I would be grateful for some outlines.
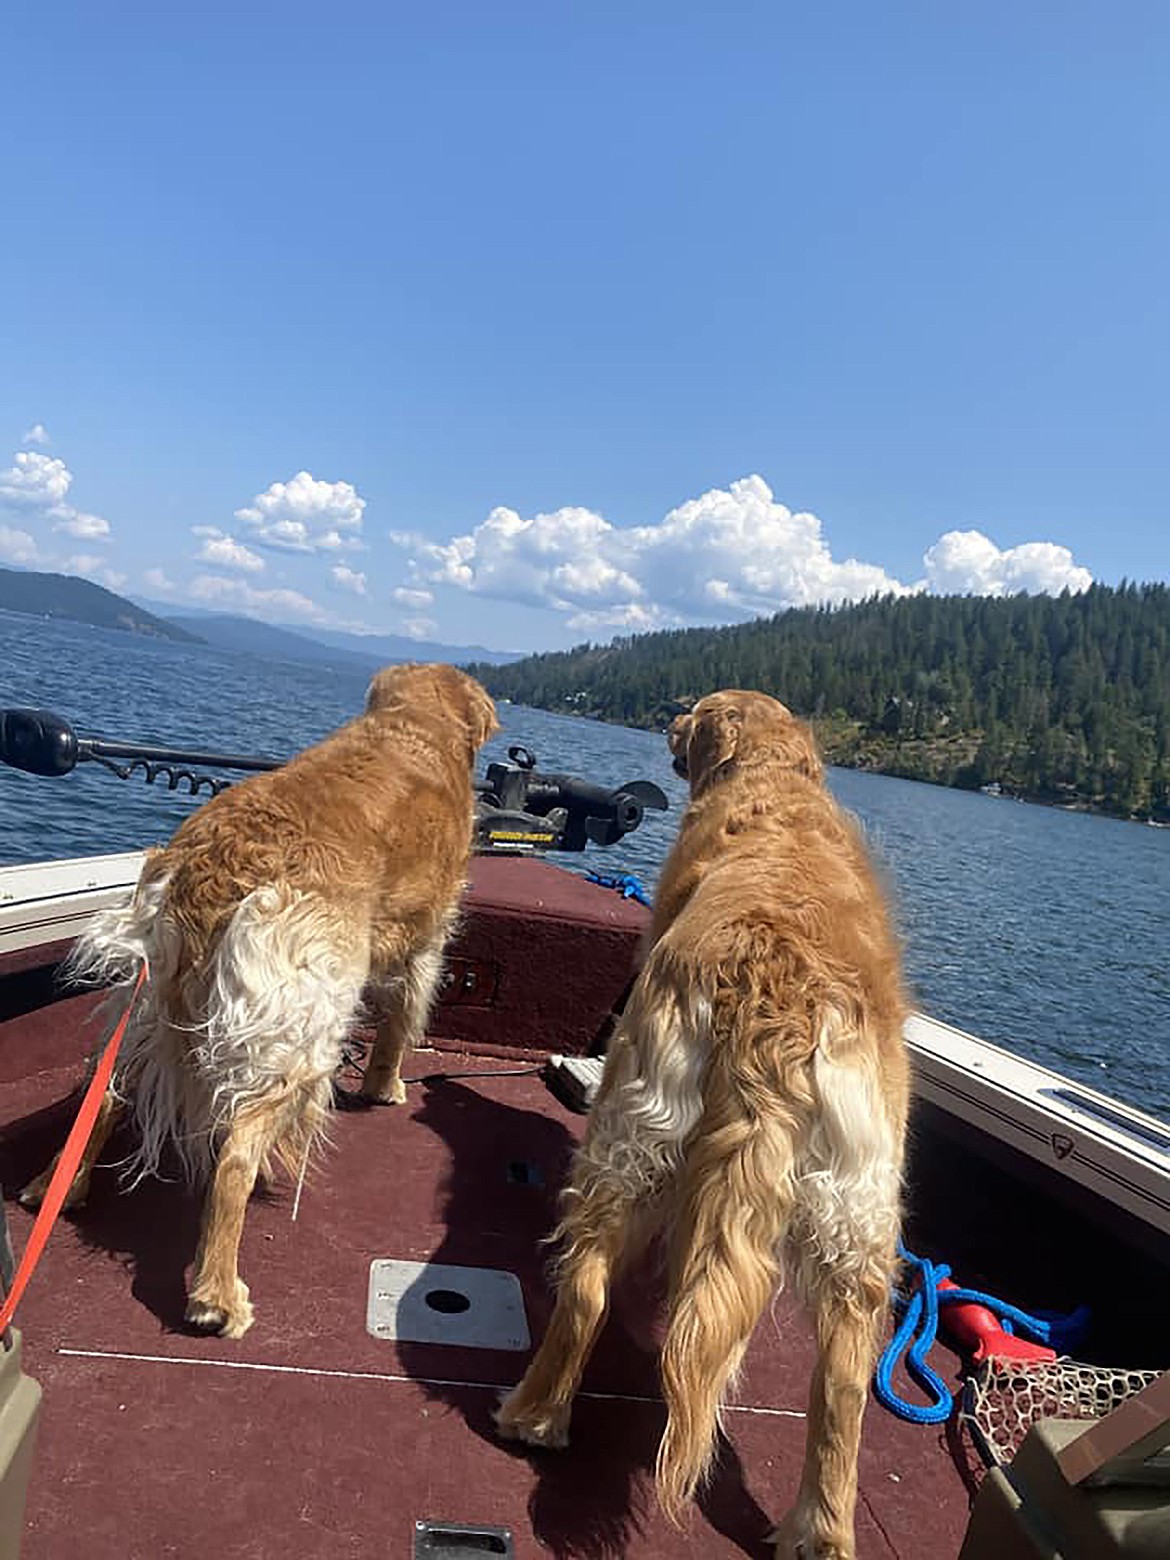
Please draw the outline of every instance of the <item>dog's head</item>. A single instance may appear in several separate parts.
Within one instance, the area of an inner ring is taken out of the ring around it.
[[[677,716],[667,733],[675,771],[689,780],[692,796],[716,778],[737,769],[770,764],[810,780],[820,780],[824,770],[810,729],[777,700],[757,691],[727,690],[704,696],[688,713]]]
[[[475,680],[457,668],[445,663],[404,663],[384,668],[374,675],[367,691],[365,710],[371,715],[423,712],[439,715],[462,726],[467,736],[469,758],[473,759],[478,750],[499,728],[494,703],[484,688]]]

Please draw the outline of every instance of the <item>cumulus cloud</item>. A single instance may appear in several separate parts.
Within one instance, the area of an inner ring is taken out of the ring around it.
[[[111,524],[103,517],[74,509],[69,505],[53,507],[48,513],[57,517],[53,521],[53,529],[81,540],[103,540],[111,535]]]
[[[242,579],[200,574],[190,584],[186,593],[193,599],[244,609],[264,617],[289,617],[322,622],[328,616],[316,603],[298,591],[284,588],[258,589]]]
[[[217,528],[201,526],[192,528],[195,534],[203,538],[200,548],[196,555],[196,561],[249,573],[261,572],[265,567],[264,560],[259,554]]]
[[[1076,564],[1068,548],[1049,542],[1029,542],[1002,551],[978,530],[946,532],[924,555],[928,589],[937,594],[967,594],[995,596],[1024,592],[1029,593],[1058,594],[1065,589],[1077,594],[1092,585],[1092,574],[1085,568]]]
[[[21,442],[26,445],[47,446],[50,442],[50,437],[44,425],[38,422],[26,431]]]
[[[0,507],[19,512],[24,517],[48,523],[52,529],[80,540],[105,541],[111,536],[111,524],[101,516],[79,510],[66,500],[74,478],[63,460],[32,450],[21,450],[14,455],[12,466],[0,473]]]
[[[331,567],[330,573],[335,583],[339,588],[350,591],[358,595],[365,595],[367,586],[366,575],[362,572],[354,570],[342,563]]]
[[[33,451],[23,450],[16,453],[11,467],[0,473],[0,501],[13,507],[49,510],[63,504],[73,479],[63,460]]]
[[[437,625],[433,620],[425,617],[413,617],[404,620],[401,626],[401,631],[405,636],[417,640],[425,640],[431,637],[435,633]]]
[[[432,591],[426,589],[409,587],[397,587],[391,593],[392,599],[399,605],[412,610],[418,609],[431,605],[435,599]]]
[[[158,594],[166,595],[177,593],[177,587],[163,569],[159,567],[153,567],[144,571],[143,580],[147,588]]]
[[[525,519],[509,508],[495,508],[474,532],[441,544],[394,532],[391,538],[410,550],[417,572],[428,581],[566,612],[571,627],[641,630],[687,621],[733,620],[790,606],[855,599],[879,592],[904,592],[907,588],[875,564],[833,560],[816,515],[791,511],[777,501],[761,477],[751,476],[683,503],[655,524],[621,529],[586,508],[566,508]]]
[[[391,539],[408,552],[417,586],[440,585],[559,611],[573,629],[640,632],[678,624],[732,621],[808,605],[837,605],[875,595],[967,591],[993,594],[1087,588],[1092,579],[1065,548],[1046,542],[1027,543],[1002,552],[978,532],[947,534],[925,555],[926,580],[907,585],[876,564],[853,558],[835,559],[817,516],[779,503],[762,477],[750,476],[684,502],[654,523],[620,529],[592,510],[569,507],[527,518],[506,507],[494,508],[476,530],[441,543],[409,533],[391,532]]]
[[[29,532],[0,523],[0,560],[20,565],[28,565],[38,561],[38,551],[35,539]]]
[[[298,552],[331,551],[360,548],[363,513],[367,503],[350,483],[319,481],[303,469],[287,482],[275,482],[249,505],[236,511],[236,516],[250,531],[255,540],[272,547]]]
[[[65,573],[79,575],[94,579],[114,591],[120,590],[126,583],[127,575],[106,565],[105,560],[99,556],[88,554],[76,554],[67,558],[61,566]]]

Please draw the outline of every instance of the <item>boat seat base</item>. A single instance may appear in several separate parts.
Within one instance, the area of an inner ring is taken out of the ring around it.
[[[1009,1468],[990,1470],[976,1499],[959,1560],[1164,1560],[1170,1553],[1170,1477],[1166,1475],[1080,1486],[1068,1484],[1056,1459],[1066,1444],[1088,1427],[1089,1422],[1049,1419],[1033,1425]]]

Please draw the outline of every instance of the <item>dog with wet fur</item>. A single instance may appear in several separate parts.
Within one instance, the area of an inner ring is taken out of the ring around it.
[[[94,1164],[124,1107],[131,1101],[140,1142],[129,1171],[157,1175],[165,1147],[172,1143],[191,1182],[205,1186],[201,1236],[185,1314],[190,1326],[236,1339],[254,1320],[249,1291],[237,1270],[247,1199],[273,1159],[297,1177],[325,1126],[343,1045],[365,1002],[376,1028],[360,1091],[371,1102],[403,1103],[400,1060],[422,1037],[466,877],[474,826],[473,766],[480,746],[498,729],[493,702],[477,682],[450,665],[403,664],[375,674],[361,715],[275,771],[257,774],[222,792],[185,820],[166,847],[149,852],[130,904],[96,916],[71,955],[68,973],[78,980],[114,984],[111,1006],[123,1011],[143,960],[150,973],[133,1009],[114,1080],[68,1195],[67,1206],[84,1202]],[[53,1167],[21,1194],[27,1206],[40,1203]]]
[[[603,1081],[562,1197],[555,1307],[547,1333],[525,1376],[496,1412],[502,1434],[539,1446],[566,1446],[572,1400],[605,1313],[613,1277],[660,1233],[666,1253],[668,1296],[660,1370],[667,1418],[655,1468],[661,1506],[675,1523],[713,1463],[721,1404],[769,1299],[787,1274],[811,1313],[819,1352],[810,1390],[804,1470],[795,1504],[773,1536],[777,1560],[852,1560],[861,1421],[894,1275],[909,1072],[901,1030],[907,1009],[896,939],[860,833],[828,794],[813,736],[780,702],[758,692],[730,690],[708,695],[673,723],[667,736],[678,771],[689,778],[691,800],[659,884],[643,965],[607,1054]]]

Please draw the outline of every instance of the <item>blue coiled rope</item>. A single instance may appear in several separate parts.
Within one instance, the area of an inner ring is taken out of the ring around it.
[[[638,878],[632,874],[605,875],[590,871],[585,874],[586,879],[600,886],[616,890],[622,893],[622,897],[628,899],[632,898],[642,904],[649,907],[651,902]]]
[[[909,1296],[897,1292],[894,1297],[895,1310],[901,1312],[899,1323],[874,1372],[874,1393],[879,1402],[898,1417],[916,1424],[937,1424],[948,1420],[953,1410],[953,1395],[927,1358],[936,1341],[940,1305],[970,1303],[984,1306],[996,1316],[1005,1332],[1019,1334],[1064,1354],[1076,1345],[1088,1326],[1089,1310],[1082,1306],[1068,1316],[1030,1314],[982,1291],[960,1288],[938,1291],[939,1280],[950,1277],[950,1267],[910,1253],[899,1242],[898,1255],[912,1276]],[[912,1403],[900,1397],[893,1387],[893,1371],[905,1351],[906,1371],[931,1399],[926,1405]]]

